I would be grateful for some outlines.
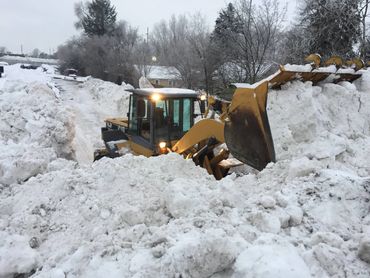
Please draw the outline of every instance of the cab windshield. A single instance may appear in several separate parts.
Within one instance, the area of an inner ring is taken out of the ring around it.
[[[190,98],[172,98],[163,100],[153,101],[146,97],[133,94],[130,98],[129,126],[128,130],[130,134],[139,136],[144,139],[149,143],[156,144],[163,141],[168,142],[179,139],[192,127],[193,123],[194,99]]]
[[[169,141],[179,139],[189,130],[192,125],[193,121],[192,113],[193,109],[193,103],[192,99],[188,98],[183,98],[179,99],[172,99],[160,100],[154,103],[154,116],[155,120],[154,125],[156,143],[162,141]]]

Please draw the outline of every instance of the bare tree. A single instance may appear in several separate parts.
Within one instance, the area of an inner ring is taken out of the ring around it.
[[[367,58],[367,51],[370,51],[369,47],[370,43],[367,34],[367,19],[369,15],[369,8],[370,0],[361,0],[360,5],[360,9],[359,11],[361,19],[361,39],[360,54],[363,59]]]
[[[134,76],[134,70],[133,66],[134,60],[134,50],[137,44],[138,38],[137,29],[130,26],[125,22],[119,22],[111,35],[97,36],[90,36],[92,37],[83,36],[75,38],[58,48],[58,57],[61,63],[61,70],[70,67],[77,69],[82,74],[91,75],[98,78],[115,82],[120,84],[123,81],[133,84],[137,83],[136,76]]]
[[[180,77],[187,88],[194,88],[198,87],[200,71],[196,67],[195,65],[198,59],[191,48],[188,38],[189,32],[189,21],[187,17],[183,15],[179,16],[172,16],[168,22],[162,21],[154,26],[153,32],[151,38],[161,64],[174,67],[181,73]]]
[[[80,74],[85,75],[85,70],[83,58],[84,46],[84,39],[79,37],[74,37],[68,41],[64,44],[58,47],[57,55],[59,62],[59,68],[61,72],[68,68],[73,68],[78,70]]]
[[[300,25],[297,25],[292,28],[286,32],[282,33],[282,40],[278,44],[278,49],[279,57],[276,58],[277,63],[282,64],[290,63],[291,64],[299,64],[303,63],[304,57],[310,54],[309,43],[307,38],[303,29]]]
[[[193,15],[188,15],[172,16],[168,22],[162,21],[155,25],[151,38],[153,44],[161,65],[173,66],[180,72],[181,78],[186,87],[196,89],[202,88],[212,92],[213,86],[212,78],[217,68],[217,62],[216,53],[212,50],[212,46],[209,27],[206,23],[205,17],[198,13]]]
[[[259,76],[263,71],[266,66],[266,63],[270,62],[274,57],[281,31],[286,8],[281,8],[277,0],[263,0],[262,4],[258,6],[253,6],[253,0],[237,0],[235,5],[237,15],[242,23],[242,27],[240,33],[232,33],[229,37],[234,46],[235,58],[235,62],[246,71],[246,81],[252,83],[256,82]]]
[[[148,41],[146,40],[141,39],[138,43],[134,51],[134,61],[137,67],[137,69],[140,75],[142,75],[146,77],[151,72],[153,63],[155,62],[153,59],[154,55],[154,51]]]
[[[117,26],[110,41],[108,60],[107,61],[108,65],[112,65],[110,71],[117,74],[114,77],[113,81],[120,83],[119,81],[122,77],[122,81],[135,85],[136,85],[138,81],[138,77],[134,73],[134,63],[135,59],[134,55],[139,41],[138,29],[131,26],[125,21],[120,21]]]
[[[187,39],[192,51],[196,58],[194,67],[201,69],[201,81],[206,86],[204,87],[207,92],[213,92],[212,76],[213,77],[218,65],[218,60],[212,47],[210,32],[209,27],[206,23],[205,17],[198,13],[192,16],[191,15],[188,31]]]

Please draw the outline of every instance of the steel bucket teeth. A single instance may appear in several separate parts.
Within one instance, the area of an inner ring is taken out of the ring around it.
[[[343,81],[352,82],[361,77],[361,73],[356,72],[364,67],[365,63],[360,59],[356,58],[346,62],[347,67],[344,67],[344,63],[341,57],[337,56],[333,56],[327,60],[324,64],[326,66],[335,66],[336,70],[332,71],[326,68],[319,68],[321,63],[321,56],[318,54],[311,54],[305,58],[305,61],[310,62],[312,67],[310,71],[304,71],[288,70],[281,66],[280,71],[269,79],[270,87],[276,89],[280,87],[288,82],[296,80],[300,80],[304,82],[311,81],[314,85],[324,80],[330,76],[333,76],[333,83],[337,83]]]

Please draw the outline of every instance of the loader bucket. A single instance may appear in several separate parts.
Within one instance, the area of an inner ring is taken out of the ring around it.
[[[300,80],[305,82],[310,81],[314,83],[312,84],[317,84],[317,83],[326,79],[332,73],[324,72],[314,72],[310,71],[310,72],[288,71],[281,67],[279,73],[270,79],[269,82],[271,86],[271,88],[276,89],[280,88],[280,87],[288,82],[296,80]]]
[[[325,71],[321,69],[315,69],[311,71],[292,71],[286,70],[282,65],[279,71],[268,80],[272,89],[279,89],[280,87],[288,82],[296,80],[300,80],[304,82],[311,81],[315,86],[319,82],[323,81],[331,75],[333,75],[333,82],[336,83],[344,81],[352,82],[361,77],[361,73],[352,72],[348,72],[341,70],[334,72]]]
[[[233,96],[231,104],[228,111],[228,117],[225,122],[224,135],[227,146],[229,150],[234,157],[258,170],[262,170],[270,162],[275,162],[275,155],[274,146],[266,110],[268,86],[268,82],[265,82],[254,88],[237,88]]]
[[[361,77],[361,74],[351,73],[336,73],[334,79],[334,83],[338,83],[342,81],[347,81],[352,83],[354,81]]]

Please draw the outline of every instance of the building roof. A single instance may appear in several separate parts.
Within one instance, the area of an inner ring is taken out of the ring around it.
[[[146,78],[150,79],[165,80],[181,80],[181,75],[179,71],[174,67],[168,66],[160,66],[146,65],[141,67],[145,67],[146,74]],[[142,70],[141,74],[144,75],[144,70]],[[138,66],[135,67],[139,68]]]

